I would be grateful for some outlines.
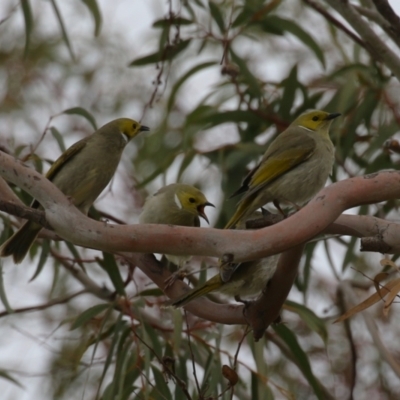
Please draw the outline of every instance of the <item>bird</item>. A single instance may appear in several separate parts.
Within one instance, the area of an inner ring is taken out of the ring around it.
[[[214,291],[233,297],[238,301],[243,301],[243,298],[256,296],[266,289],[268,281],[271,279],[275,272],[280,254],[277,254],[264,258],[241,263],[235,265],[233,274],[228,282],[223,281],[219,273],[210,278],[203,284],[194,288],[176,299],[167,302],[167,304],[177,308],[182,307],[194,299]],[[259,212],[253,212],[245,222],[261,218],[262,214]],[[246,229],[243,219],[236,227],[236,229]]]
[[[71,199],[71,202],[86,216],[90,207],[113,177],[119,163],[123,151],[127,143],[141,132],[150,130],[147,126],[142,125],[138,122],[128,118],[118,118],[106,124],[89,136],[75,143],[64,152],[52,165],[45,176],[67,196]],[[41,225],[27,220],[19,230],[14,233],[0,248],[0,257],[12,256],[15,263],[19,263],[23,260],[41,229]],[[30,207],[34,208],[40,208],[39,202],[35,199]]]
[[[237,223],[267,203],[272,202],[281,211],[279,202],[288,202],[297,206],[302,205],[308,201],[320,191],[324,186],[332,169],[334,161],[334,146],[329,136],[329,129],[333,120],[342,114],[336,113],[330,113],[320,110],[311,110],[300,115],[271,143],[258,165],[248,173],[241,186],[231,197],[241,194],[244,194],[238,204],[235,212],[226,225],[224,229],[234,228]]]
[[[320,110],[312,110],[301,114],[270,144],[259,164],[248,173],[239,189],[230,196],[233,197],[240,194],[244,194],[238,204],[235,212],[223,229],[231,229],[253,212],[271,201],[281,213],[285,215],[280,206],[282,202],[290,203],[297,208],[307,202],[323,188],[332,170],[334,161],[334,146],[329,136],[329,129],[334,119],[341,115],[340,113],[330,113]],[[223,262],[220,259],[219,264],[221,278],[225,283],[230,280],[237,264]]]
[[[139,223],[144,224],[161,224],[176,225],[194,227],[200,227],[200,216],[208,223],[210,223],[204,210],[206,206],[215,206],[210,203],[202,192],[193,186],[179,183],[175,183],[163,187],[154,194],[146,199],[143,209],[139,217]],[[167,260],[178,267],[178,271],[165,281],[165,288],[171,286],[182,273],[184,264],[190,260],[191,256],[181,256],[166,254]]]

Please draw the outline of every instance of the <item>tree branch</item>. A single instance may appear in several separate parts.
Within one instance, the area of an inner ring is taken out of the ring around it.
[[[400,59],[378,36],[371,28],[369,24],[360,16],[348,0],[326,0],[326,2],[342,16],[358,33],[367,45],[370,52],[373,58],[376,58],[384,63],[398,79],[400,82]]]
[[[131,252],[211,256],[220,258],[226,254],[232,254],[235,262],[256,259],[279,253],[305,242],[321,233],[336,233],[364,237],[377,236],[388,245],[391,253],[400,252],[400,224],[371,217],[340,215],[344,210],[364,204],[370,204],[400,198],[400,171],[385,171],[365,176],[356,177],[338,182],[324,189],[302,209],[281,222],[270,227],[254,231],[210,229],[162,225],[131,225],[121,226],[95,221],[83,215],[71,203],[53,184],[38,173],[21,164],[12,157],[0,152],[0,175],[27,191],[41,203],[45,211],[46,219],[60,237],[74,244],[110,252]]]
[[[389,23],[390,27],[384,30],[392,37],[392,39],[399,45],[400,37],[400,17],[395,13],[387,0],[373,0],[374,5],[382,17]]]
[[[36,209],[19,204],[9,201],[5,201],[0,198],[0,210],[5,212],[11,215],[17,216],[35,222],[39,224],[45,228],[52,230],[52,228],[46,219],[44,211]]]

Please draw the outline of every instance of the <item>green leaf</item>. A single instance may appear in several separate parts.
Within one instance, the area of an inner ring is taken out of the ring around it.
[[[34,280],[40,273],[45,265],[48,259],[48,257],[50,250],[50,240],[46,239],[43,242],[42,247],[42,251],[40,256],[39,261],[34,274],[30,280],[30,282]]]
[[[101,13],[96,0],[82,0],[83,3],[87,6],[93,17],[95,24],[94,35],[97,36],[99,35],[102,23],[102,18]]]
[[[99,382],[98,386],[99,390],[103,383],[106,376],[108,370],[113,360],[114,352],[121,337],[127,329],[131,329],[127,326],[126,321],[122,320],[122,314],[120,313],[116,322],[114,331],[116,332],[112,336],[111,344],[108,347],[108,352],[107,357],[104,363],[104,367]],[[114,385],[112,381],[104,392],[102,399],[111,398],[112,400],[113,389]],[[95,397],[98,398],[98,396]]]
[[[78,115],[83,117],[88,120],[91,125],[93,126],[94,130],[98,130],[97,125],[95,119],[92,114],[85,109],[81,107],[75,107],[64,110],[62,113],[64,114],[73,115]]]
[[[9,314],[13,313],[14,311],[11,307],[8,301],[4,285],[3,272],[3,265],[1,259],[0,261],[0,299],[4,307]],[[0,371],[1,373],[1,369]]]
[[[318,399],[323,400],[324,396],[319,383],[313,373],[311,367],[309,360],[306,354],[300,346],[295,336],[292,331],[283,324],[275,324],[271,326],[279,336],[286,344],[290,349],[297,363],[296,363],[311,386],[313,388],[314,392]]]
[[[126,296],[125,290],[125,286],[117,264],[113,255],[107,252],[103,252],[103,260],[97,258],[99,265],[106,271],[110,278],[112,282],[117,293],[122,296]]]
[[[225,25],[223,16],[220,9],[219,8],[213,1],[209,1],[209,6],[211,15],[217,24],[219,28],[221,33],[224,33],[225,29]]]
[[[151,54],[137,59],[131,62],[128,66],[142,66],[159,62],[160,60],[160,55],[159,51],[156,52]]]
[[[190,43],[192,39],[187,39],[189,40],[184,40],[174,45],[165,47],[162,51],[158,51],[147,56],[142,57],[135,60],[131,62],[128,66],[141,66],[159,62],[167,61],[171,60],[175,57],[187,47]]]
[[[320,318],[311,310],[305,306],[301,304],[288,300],[286,300],[285,305],[285,309],[294,312],[300,316],[302,320],[306,323],[308,327],[319,335],[326,345],[328,338],[328,331],[325,322]]]
[[[74,257],[74,263],[77,263],[81,268],[81,269],[85,271],[84,265],[83,264],[81,260],[81,256],[74,245],[71,242],[65,241],[65,244],[70,251],[71,253]]]
[[[59,23],[62,34],[63,39],[66,44],[72,60],[76,60],[73,52],[63,20],[61,14],[57,5],[56,0],[50,0]]]
[[[176,44],[168,48],[163,57],[163,61],[167,60],[171,60],[174,58],[181,52],[187,48],[191,41],[191,39],[186,39],[188,40],[183,40]]]
[[[13,383],[21,388],[23,388],[25,387],[21,384],[15,379],[7,372],[3,370],[0,370],[0,378],[6,379],[7,380]]]
[[[281,101],[280,114],[284,120],[290,120],[291,112],[295,99],[296,90],[298,90],[299,84],[297,77],[297,65],[295,65],[290,72],[287,78],[282,81],[280,87],[281,85],[284,89],[283,95]]]
[[[172,400],[172,395],[168,386],[166,383],[164,378],[160,370],[153,366],[150,368],[152,369],[155,381],[154,395],[158,397],[153,397],[155,398],[160,398],[168,400]]]
[[[263,88],[258,79],[251,72],[248,67],[247,62],[237,55],[232,49],[232,47],[229,48],[229,53],[232,59],[232,62],[238,66],[240,72],[239,76],[240,80],[248,85],[248,90],[252,97],[260,98],[264,95]]]
[[[167,27],[172,25],[176,26],[185,25],[190,25],[194,23],[194,22],[195,21],[180,17],[177,17],[172,19],[172,20],[168,18],[166,19],[162,19],[158,20],[153,23],[153,27],[158,28],[162,28]]]
[[[207,62],[197,65],[191,69],[180,78],[176,83],[173,88],[168,101],[167,108],[167,110],[168,114],[171,110],[175,102],[176,95],[178,91],[180,88],[188,78],[196,73],[201,70],[209,67],[212,66],[216,65],[216,62],[212,61],[208,62]]]
[[[320,47],[312,37],[311,35],[304,30],[299,25],[292,21],[287,19],[281,18],[275,15],[271,15],[266,18],[262,21],[263,27],[276,27],[284,31],[292,34],[300,40],[314,52],[316,56],[323,66],[325,66],[324,54]]]
[[[73,323],[70,329],[73,330],[78,328],[84,325],[97,315],[113,306],[111,305],[107,303],[108,304],[99,304],[92,307],[86,310],[77,317]]]
[[[31,8],[29,1],[30,0],[21,0],[21,5],[23,13],[25,25],[25,43],[24,56],[26,57],[29,50],[31,34],[32,34],[33,26],[34,25],[32,13]]]
[[[65,143],[64,142],[63,137],[59,131],[54,127],[50,127],[50,130],[53,136],[56,140],[62,153],[66,151]]]

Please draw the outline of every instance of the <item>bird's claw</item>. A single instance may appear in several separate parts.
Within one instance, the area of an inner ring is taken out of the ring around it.
[[[171,274],[164,282],[164,289],[166,289],[170,287],[179,279],[179,280],[183,280],[187,275],[187,271],[185,269],[181,268],[180,269]]]

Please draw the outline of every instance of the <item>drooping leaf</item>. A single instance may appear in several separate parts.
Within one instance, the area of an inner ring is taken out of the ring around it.
[[[28,53],[29,49],[31,36],[33,29],[34,24],[33,19],[31,7],[29,1],[30,0],[21,0],[21,7],[23,12],[25,27],[25,43],[24,56],[26,57]]]
[[[4,370],[0,370],[0,378],[1,378],[13,383],[21,388],[24,388],[24,386],[17,380],[11,376],[8,372]]]
[[[64,110],[62,113],[70,115],[79,115],[83,117],[88,120],[91,125],[93,126],[94,130],[97,130],[97,126],[95,118],[93,116],[90,112],[85,109],[81,107],[75,107]]]
[[[75,57],[73,51],[64,22],[56,1],[57,0],[50,0],[51,3],[53,7],[53,9],[55,13],[60,26],[61,31],[63,39],[67,47],[70,54],[72,60],[75,60]]]
[[[162,51],[158,51],[147,56],[141,57],[131,62],[128,66],[141,66],[155,63],[165,61],[169,61],[176,57],[180,53],[187,48],[191,41],[190,39],[186,39],[188,40],[183,40],[176,44],[165,47]]]
[[[309,328],[315,332],[321,337],[325,344],[327,344],[328,336],[328,331],[325,322],[315,314],[312,310],[305,306],[296,302],[291,301],[287,299],[284,306],[285,309],[293,312],[299,315],[304,322],[306,323]]]
[[[103,251],[103,259],[97,259],[100,266],[106,271],[110,278],[112,282],[117,293],[121,296],[125,296],[126,294],[125,290],[125,286],[117,264],[114,255]]]
[[[225,29],[225,25],[223,15],[217,4],[214,1],[210,0],[209,3],[210,12],[212,17],[218,26],[220,30],[221,33],[224,33]]]
[[[51,128],[50,126],[50,130],[53,136],[56,140],[62,153],[66,151],[66,149],[63,137],[59,131],[58,130],[58,129],[52,126]]]
[[[291,33],[293,35],[302,42],[313,51],[317,58],[324,67],[325,65],[325,59],[323,51],[317,43],[312,36],[296,23],[290,20],[279,17],[275,15],[270,15],[263,19],[260,23],[265,31],[277,34],[281,34],[285,32]]]
[[[187,72],[177,81],[172,90],[168,100],[167,108],[167,112],[170,112],[175,102],[176,94],[177,96],[178,91],[181,87],[188,79],[188,78],[197,73],[197,72],[212,66],[216,65],[216,61],[211,61],[203,63],[202,63],[192,68]]]
[[[323,400],[324,396],[319,383],[312,371],[311,367],[310,362],[307,355],[301,347],[298,342],[296,337],[290,329],[283,324],[276,324],[272,326],[274,330],[290,349],[294,358],[296,359],[298,366],[309,383],[313,389],[315,394],[319,400]]]
[[[95,25],[94,34],[97,37],[99,35],[101,28],[102,22],[102,18],[100,10],[96,0],[82,0],[82,2],[86,5],[93,17]]]
[[[341,316],[334,321],[334,323],[341,322],[358,313],[370,307],[380,301],[390,293],[391,293],[392,289],[398,287],[400,284],[400,278],[397,278],[388,282],[383,286],[381,287],[379,291],[374,293],[366,299],[360,303],[353,307]]]
[[[78,316],[72,324],[71,326],[71,330],[74,330],[84,325],[97,315],[110,308],[112,306],[109,304],[98,304],[86,310]]]
[[[30,281],[32,281],[39,275],[46,263],[50,252],[50,240],[45,239],[43,242],[41,249],[42,249],[38,264],[36,268],[35,272]]]
[[[167,26],[174,25],[178,26],[183,25],[190,25],[194,23],[194,22],[195,21],[180,17],[176,17],[171,20],[170,18],[160,19],[154,22],[152,26],[156,28],[163,28]]]

